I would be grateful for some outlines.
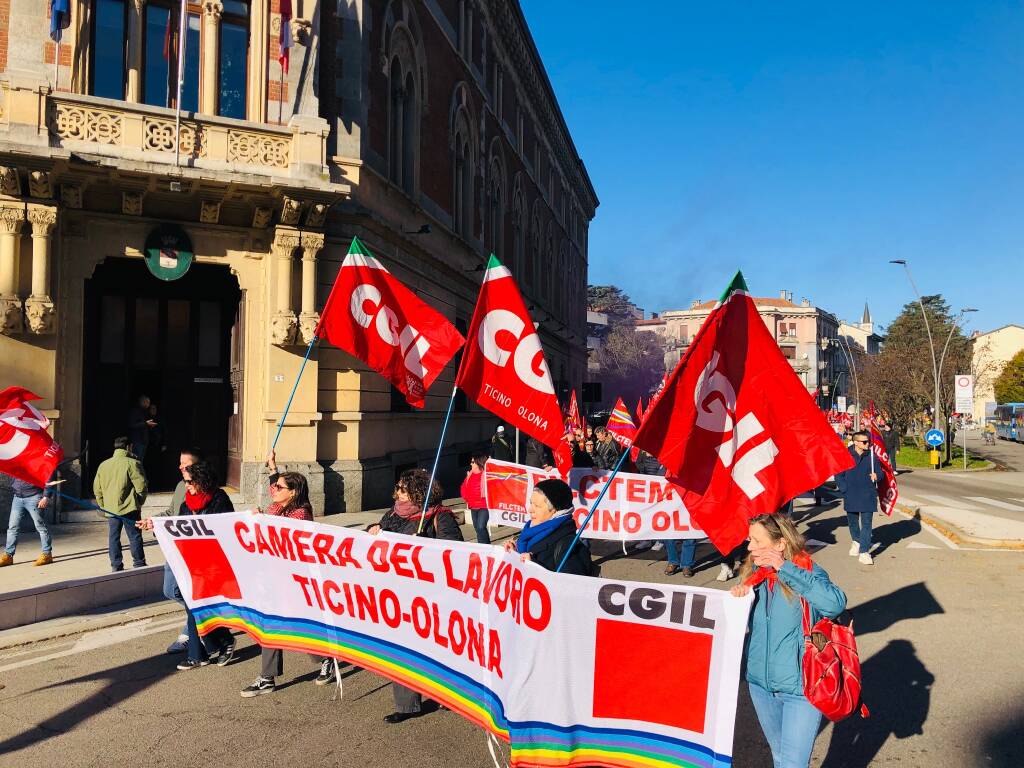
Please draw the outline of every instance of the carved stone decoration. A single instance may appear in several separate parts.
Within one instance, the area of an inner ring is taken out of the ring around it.
[[[29,174],[29,184],[30,196],[36,198],[51,198],[53,194],[52,186],[49,172],[38,171],[34,171]]]
[[[221,203],[217,201],[202,201],[201,205],[200,222],[208,224],[217,224],[219,221]]]
[[[296,44],[306,45],[310,39],[312,23],[310,19],[296,17],[291,20],[292,41]]]
[[[219,20],[223,12],[223,3],[218,0],[206,0],[203,4],[203,14],[211,18],[215,21]]]
[[[303,205],[301,201],[286,196],[283,201],[281,216],[281,224],[289,226],[298,226]]]
[[[25,301],[25,314],[29,329],[32,333],[41,335],[52,334],[56,329],[56,312],[53,301],[48,297],[40,297],[32,296]]]
[[[20,183],[17,168],[13,167],[5,166],[0,168],[0,194],[11,196],[16,196],[20,195]]]
[[[10,234],[16,234],[20,232],[26,217],[25,208],[24,204],[16,202],[10,202],[0,206],[0,232]]]
[[[305,252],[306,257],[311,258],[315,258],[316,254],[324,247],[325,237],[324,233],[306,232],[301,233],[301,245]]]
[[[253,228],[264,229],[268,227],[271,221],[273,212],[271,208],[267,207],[256,207],[254,211],[252,226]]]
[[[126,215],[141,216],[143,209],[143,199],[144,193],[141,191],[127,191],[122,193],[122,213]]]
[[[23,330],[23,319],[21,303],[16,297],[0,297],[0,334],[9,335],[20,334]]]
[[[82,189],[79,185],[61,184],[61,201],[64,207],[72,209],[82,209]]]
[[[306,225],[313,227],[320,227],[324,226],[329,206],[324,203],[312,203],[308,209],[306,217]]]
[[[303,345],[307,345],[312,342],[320,317],[318,312],[308,313],[302,312],[299,316],[299,335]]]
[[[280,346],[287,346],[294,345],[297,331],[297,319],[294,312],[286,311],[279,311],[271,318],[271,343]]]
[[[33,233],[42,236],[48,236],[52,231],[56,223],[57,215],[57,208],[43,205],[28,204],[27,219],[32,226]]]

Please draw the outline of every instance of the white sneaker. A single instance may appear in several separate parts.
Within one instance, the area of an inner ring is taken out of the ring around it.
[[[651,547],[651,551],[660,551],[665,547],[661,541],[656,541]]]
[[[873,565],[873,560],[872,556],[868,553],[861,553],[858,558],[859,562],[866,565]]]
[[[726,564],[722,563],[720,568],[720,572],[716,578],[716,580],[720,582],[724,582],[729,580],[734,577],[734,573],[732,569]]]
[[[850,545],[849,554],[851,556],[857,556],[859,553],[859,543],[855,542]]]

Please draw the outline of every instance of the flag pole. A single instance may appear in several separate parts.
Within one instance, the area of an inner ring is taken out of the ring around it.
[[[319,338],[315,333],[308,346],[294,384],[278,425],[277,431],[271,446],[271,452],[276,451],[276,446],[281,434],[286,418],[291,406],[304,370],[309,359],[314,346]]]
[[[588,524],[593,516],[598,506],[603,499],[611,484],[612,479],[616,476],[629,452],[628,450],[624,450],[621,455],[611,474],[607,479],[599,495],[591,507],[587,515],[558,566],[555,572],[561,572],[561,571]]]
[[[457,385],[453,385],[452,395],[449,401],[439,440],[437,449],[426,493],[424,499],[424,503],[417,531],[417,536],[422,530],[424,521],[429,504],[432,490],[441,454],[448,425],[449,424],[457,391]]]
[[[187,4],[185,0],[181,0],[181,8],[179,20],[179,43],[177,71],[178,78],[176,94],[175,129],[174,139],[175,143],[175,167],[179,167],[180,159],[180,131],[181,103],[184,75],[184,61],[186,41]]]
[[[54,84],[54,92],[58,92],[59,76],[59,70],[60,44],[60,39],[55,41],[55,61]]]
[[[57,493],[60,497],[74,502],[89,509],[93,509],[102,512],[109,517],[114,518],[131,519],[126,516],[113,513],[93,503],[58,491]]]

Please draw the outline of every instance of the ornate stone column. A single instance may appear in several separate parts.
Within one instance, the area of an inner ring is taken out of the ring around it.
[[[276,265],[276,305],[275,312],[271,319],[271,343],[278,345],[294,345],[297,329],[297,318],[292,306],[291,286],[292,280],[292,258],[295,248],[300,247],[300,236],[297,230],[286,230],[277,234],[271,248],[273,258]]]
[[[32,293],[25,303],[25,314],[30,332],[37,334],[52,334],[55,330],[55,306],[49,294],[50,278],[50,254],[53,230],[56,223],[57,207],[29,203],[27,217],[32,226],[33,257],[32,262]]]
[[[21,301],[17,294],[17,274],[18,240],[25,218],[25,207],[23,203],[6,202],[0,205],[0,333],[10,335],[22,332],[23,324]]]
[[[204,114],[213,115],[217,114],[217,98],[219,87],[217,80],[219,53],[219,23],[223,10],[223,4],[218,0],[204,0],[202,8],[203,35],[202,78],[200,101],[200,112]]]
[[[129,11],[128,30],[128,64],[125,100],[131,103],[140,103],[142,96],[141,82],[143,27],[144,11],[146,0],[132,0]]]
[[[299,328],[302,342],[308,345],[313,339],[313,335],[319,320],[319,315],[316,309],[316,258],[324,244],[324,234],[307,232],[301,235],[302,255],[302,283],[301,312],[299,316]]]

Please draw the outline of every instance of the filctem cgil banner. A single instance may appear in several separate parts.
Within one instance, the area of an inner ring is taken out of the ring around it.
[[[575,504],[574,517],[578,526],[582,524],[590,508],[606,484],[611,483],[583,534],[583,538],[622,541],[668,539],[705,538],[706,534],[692,521],[676,487],[664,477],[618,472],[613,479],[611,471],[588,468],[573,468],[566,479],[573,493]],[[536,484],[544,479],[559,478],[559,474],[528,466],[491,459],[486,463],[483,486],[491,524],[523,528],[528,518],[529,498]]]
[[[220,626],[249,633],[262,646],[328,655],[378,673],[434,699],[511,745],[512,766],[602,765],[611,768],[648,768],[730,766],[741,654],[752,596],[738,598],[717,590],[612,580],[553,573],[494,546],[385,534],[374,535],[335,526],[244,512],[208,516],[159,519],[156,536],[202,634]]]

